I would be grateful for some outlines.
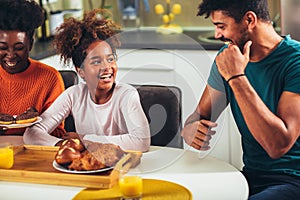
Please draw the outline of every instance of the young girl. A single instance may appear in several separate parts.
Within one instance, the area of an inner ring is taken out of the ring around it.
[[[85,140],[104,143],[113,143],[120,146],[123,150],[137,150],[145,152],[149,149],[150,143],[150,132],[148,122],[141,106],[138,92],[135,88],[127,84],[121,83],[116,81],[117,69],[116,56],[116,47],[121,44],[115,34],[118,28],[114,22],[103,18],[100,10],[94,10],[85,14],[82,20],[78,20],[71,18],[64,22],[58,29],[54,42],[56,49],[65,63],[71,60],[76,68],[79,75],[85,82],[68,88],[63,94],[59,96],[52,106],[41,115],[44,120],[25,131],[24,138],[25,143],[41,145],[55,145],[60,142],[58,138],[50,136],[49,133],[67,117],[71,112],[75,122],[76,134],[68,134],[72,137],[76,135]]]

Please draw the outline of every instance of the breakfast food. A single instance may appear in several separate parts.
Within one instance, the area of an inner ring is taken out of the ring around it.
[[[69,167],[69,169],[78,170],[94,170],[113,166],[121,159],[125,152],[118,146],[113,144],[91,143],[86,147],[87,151],[86,149],[82,154],[82,157],[78,159],[74,159],[74,160]]]
[[[67,139],[62,142],[58,151],[56,154],[55,159],[56,162],[61,165],[68,165],[76,158],[80,158],[81,156],[81,152],[85,149],[83,144],[82,143],[79,139]]]
[[[3,125],[8,125],[14,123],[20,124],[31,123],[37,120],[37,118],[39,114],[35,108],[33,107],[29,107],[24,113],[15,116],[3,113],[0,113],[0,124]]]
[[[75,150],[79,151],[79,152],[83,151],[85,147],[84,146],[80,140],[78,139],[74,139],[76,138],[72,139],[64,140],[61,145],[61,148],[70,147],[74,149]]]
[[[62,165],[71,170],[84,171],[97,170],[113,166],[120,160],[125,153],[118,145],[110,144],[106,144],[94,142],[86,141],[84,149],[76,148],[82,145],[81,141],[79,146],[77,139],[70,139],[63,142],[58,151],[55,157],[55,161],[59,164]],[[76,146],[72,146],[75,142]]]
[[[108,166],[106,166],[106,165],[96,158],[90,153],[88,151],[84,151],[81,158],[77,158],[73,160],[73,161],[68,167],[68,169],[80,171],[86,171],[102,169]]]
[[[77,150],[71,147],[63,147],[65,148],[60,148],[56,155],[55,159],[57,163],[63,165],[67,165],[71,163],[74,159],[79,158],[81,157],[81,153]]]
[[[0,124],[5,125],[12,124],[14,121],[14,117],[11,115],[6,114],[2,113],[0,113]]]
[[[16,115],[15,122],[18,124],[32,123],[32,122],[36,121],[39,114],[35,108],[33,107],[28,108],[24,113],[23,113],[17,116]]]
[[[85,149],[83,144],[82,143],[79,139],[69,139],[63,141],[55,157],[55,161],[59,164],[64,165],[69,165],[74,159],[82,157],[81,156],[81,152]]]

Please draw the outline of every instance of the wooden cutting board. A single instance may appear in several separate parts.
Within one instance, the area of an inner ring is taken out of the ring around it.
[[[115,168],[104,172],[92,174],[76,174],[60,172],[53,167],[53,163],[55,155],[58,150],[58,147],[27,145],[14,147],[14,154],[15,154],[13,167],[10,169],[0,169],[0,180],[16,182],[23,182],[45,184],[61,185],[70,186],[76,186],[92,188],[110,188],[116,184],[118,180],[119,176],[119,172],[123,167],[127,168],[130,167],[130,163],[128,166],[130,159],[133,154],[129,153],[120,160],[117,164]]]

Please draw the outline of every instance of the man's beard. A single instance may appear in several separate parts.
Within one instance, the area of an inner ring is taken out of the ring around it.
[[[231,39],[223,37],[223,35],[220,39],[219,37],[220,40],[226,43],[237,45],[241,52],[243,53],[244,49],[244,45],[245,45],[248,40],[249,42],[249,35],[247,29],[248,28],[244,28],[240,30],[238,34],[240,35],[240,38],[235,41],[237,42],[235,42]]]
[[[245,53],[243,52],[244,50],[244,45],[245,45],[248,40],[249,42],[249,36],[248,32],[246,28],[242,28],[239,33],[239,34],[241,37],[237,40],[237,44],[236,44],[239,48],[242,53]]]

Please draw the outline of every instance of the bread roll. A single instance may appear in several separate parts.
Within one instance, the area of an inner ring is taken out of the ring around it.
[[[73,149],[75,148],[69,147],[63,147],[65,148],[60,148],[57,153],[55,157],[55,161],[59,164],[64,165],[70,164],[74,159],[82,157],[80,151]]]

